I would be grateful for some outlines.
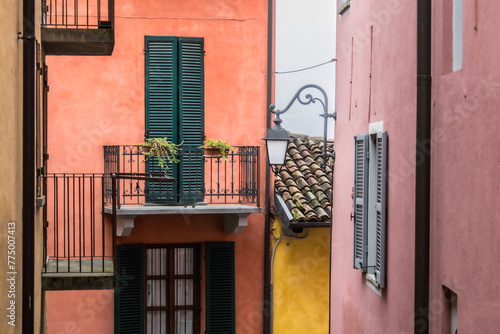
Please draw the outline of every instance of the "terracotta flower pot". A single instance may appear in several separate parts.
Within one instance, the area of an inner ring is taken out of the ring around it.
[[[204,156],[207,157],[220,157],[222,156],[221,152],[219,148],[212,148],[204,147]]]

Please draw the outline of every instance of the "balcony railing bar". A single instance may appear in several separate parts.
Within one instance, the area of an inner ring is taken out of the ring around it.
[[[44,273],[63,272],[72,273],[93,272],[110,272],[106,267],[106,261],[114,259],[114,248],[109,247],[114,236],[105,230],[111,228],[115,232],[115,226],[106,225],[104,214],[96,206],[100,204],[104,208],[104,174],[48,174],[47,176],[53,188],[48,195],[47,205],[52,207],[52,217],[48,217],[48,223],[43,234],[47,236],[44,243]],[[88,260],[90,267],[84,268],[83,263]],[[85,204],[90,201],[90,205]]]
[[[114,0],[103,1],[99,0],[90,5],[88,0],[83,3],[78,0],[50,0],[47,7],[47,1],[42,1],[42,26],[50,28],[59,28],[68,29],[72,28],[79,29],[114,28]],[[107,22],[107,24],[101,24]]]

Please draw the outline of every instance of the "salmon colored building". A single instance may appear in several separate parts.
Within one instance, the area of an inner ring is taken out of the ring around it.
[[[374,1],[366,2],[338,0],[336,101],[337,119],[335,135],[336,158],[333,188],[332,270],[331,285],[331,333],[495,333],[500,324],[496,315],[500,310],[498,299],[500,266],[490,260],[497,252],[499,239],[497,193],[500,178],[497,168],[500,157],[497,147],[500,137],[497,130],[500,119],[496,110],[500,96],[498,81],[500,67],[493,57],[499,41],[491,27],[497,22],[500,4],[492,2],[452,0],[438,1]]]
[[[265,156],[262,149],[267,117],[268,67],[268,4],[264,1],[237,1],[215,0],[201,3],[197,1],[128,1],[116,3],[114,7],[114,47],[112,55],[99,57],[48,56],[50,90],[48,103],[49,191],[46,266],[44,277],[47,310],[46,325],[50,333],[262,333],[264,300],[264,188]],[[167,163],[169,169],[161,169],[154,158],[146,161],[145,149],[139,144],[148,139],[165,137],[180,148],[176,161]],[[226,159],[204,153],[202,147],[204,139],[221,139],[234,147]]]

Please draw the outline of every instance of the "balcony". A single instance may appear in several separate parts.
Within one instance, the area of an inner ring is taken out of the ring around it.
[[[108,219],[101,213],[104,202],[103,174],[71,174],[47,174],[47,217],[44,229],[42,285],[45,290],[104,289],[112,289],[114,285],[114,267],[113,263],[115,244],[113,220]]]
[[[120,237],[129,235],[134,226],[134,218],[141,215],[176,214],[224,214],[224,232],[229,233],[241,233],[246,225],[248,214],[261,212],[260,203],[260,147],[242,146],[234,147],[234,151],[229,152],[227,161],[217,156],[208,156],[203,154],[203,150],[199,148],[183,145],[178,158],[180,163],[171,165],[166,172],[158,173],[158,169],[151,161],[146,161],[140,147],[133,145],[104,146],[104,199],[105,205],[104,212],[116,216],[116,232]],[[113,202],[113,181],[116,187],[116,198]]]
[[[105,289],[113,289],[115,276],[114,263],[116,236],[127,236],[134,226],[134,218],[139,215],[178,214],[216,214],[224,216],[224,232],[229,233],[241,233],[246,225],[248,214],[263,212],[260,203],[260,147],[236,146],[226,160],[216,156],[205,156],[200,148],[183,146],[179,158],[179,166],[171,166],[167,174],[151,172],[154,167],[146,163],[140,147],[132,146],[104,146],[105,173],[68,173],[47,175],[47,218],[44,228],[42,285],[44,290]],[[178,168],[188,166],[194,160],[199,169],[186,168],[181,172]],[[167,175],[173,174],[177,167],[177,173],[190,182]]]
[[[42,44],[46,55],[111,55],[114,47],[114,0],[42,0],[42,25],[41,34]]]

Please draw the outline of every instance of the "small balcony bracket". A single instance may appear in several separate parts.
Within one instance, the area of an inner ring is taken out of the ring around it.
[[[135,216],[122,216],[118,215],[117,217],[116,226],[116,232],[117,236],[129,236],[131,232],[134,227],[134,222]]]
[[[224,232],[230,234],[239,234],[243,232],[243,230],[247,225],[248,214],[225,214],[224,217]]]

